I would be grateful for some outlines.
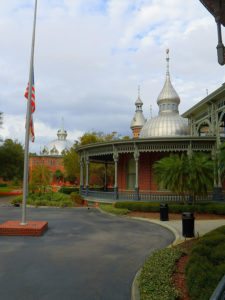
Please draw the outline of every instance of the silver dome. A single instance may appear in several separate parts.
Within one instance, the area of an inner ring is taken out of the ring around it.
[[[56,139],[49,143],[48,145],[44,146],[44,148],[41,152],[42,155],[62,155],[64,151],[69,150],[73,145],[72,141],[66,140],[67,134],[66,130],[62,129],[59,129],[57,132],[58,139]]]
[[[157,102],[159,109],[159,115],[147,121],[141,130],[140,134],[140,138],[159,137],[166,137],[181,136],[188,135],[189,133],[188,123],[187,119],[180,117],[178,108],[180,101],[180,99],[172,84],[170,80],[169,67],[169,51],[167,48],[167,55],[166,59],[167,63],[166,79],[163,88],[158,97]]]
[[[159,137],[168,137],[181,136],[188,135],[189,132],[188,127],[188,121],[177,114],[171,113],[172,114],[160,115],[149,120],[147,122],[143,127],[140,133],[140,138]]]
[[[144,117],[142,109],[143,103],[140,97],[140,87],[138,87],[138,97],[136,101],[135,100],[136,111],[135,109],[135,114],[131,122],[130,128],[132,129],[136,127],[142,128],[145,123],[146,123],[146,119]]]

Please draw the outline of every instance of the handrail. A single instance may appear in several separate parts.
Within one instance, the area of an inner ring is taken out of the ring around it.
[[[225,300],[225,274],[222,279],[220,281],[213,293],[211,297],[210,296],[210,300]]]

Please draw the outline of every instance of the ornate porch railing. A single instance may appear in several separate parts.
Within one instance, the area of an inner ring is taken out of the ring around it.
[[[82,189],[81,194],[83,196],[89,196],[87,197],[92,198],[96,199],[96,198],[109,200],[116,201],[130,201],[163,202],[175,202],[190,201],[190,199],[189,195],[187,195],[183,196],[170,193],[156,192],[140,192],[137,195],[137,191],[119,191],[117,195],[116,195],[114,191],[110,190],[111,191],[104,191],[98,190],[98,191],[90,189],[89,189],[87,193],[86,189]],[[196,200],[199,202],[202,201],[212,201],[212,193],[208,193],[208,195],[204,196],[196,196]]]

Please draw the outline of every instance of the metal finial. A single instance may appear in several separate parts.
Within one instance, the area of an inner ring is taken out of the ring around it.
[[[61,129],[64,130],[64,118],[62,116],[61,123]]]
[[[140,85],[138,85],[138,98],[140,98]]]
[[[170,58],[169,57],[169,49],[166,49],[166,58],[167,64],[166,75],[169,75],[169,62]]]

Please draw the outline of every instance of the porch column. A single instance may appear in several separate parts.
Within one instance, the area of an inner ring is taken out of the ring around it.
[[[135,168],[135,191],[137,200],[140,200],[139,189],[139,160],[140,154],[138,149],[136,148],[134,152]]]
[[[105,167],[104,180],[104,190],[107,191],[107,171],[108,165],[109,164],[105,163]]]
[[[84,177],[84,171],[83,173],[84,169],[83,171],[84,164],[83,159],[82,157],[80,160],[80,195],[82,192],[84,184],[84,180],[83,175]]]
[[[85,185],[86,189],[86,196],[88,196],[89,184],[89,165],[90,161],[89,163],[89,157],[87,156],[85,161],[86,165],[86,181]]]
[[[114,198],[117,199],[118,199],[118,162],[119,156],[118,152],[114,149],[113,157],[114,161],[115,170],[114,185]]]

